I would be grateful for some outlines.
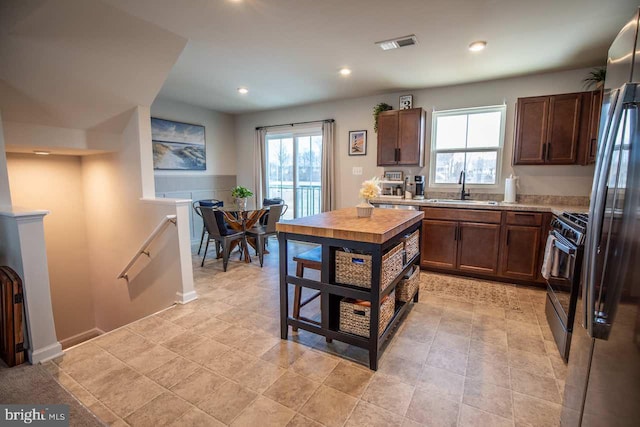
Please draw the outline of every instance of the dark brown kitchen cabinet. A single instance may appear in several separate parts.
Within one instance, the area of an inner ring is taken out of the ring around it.
[[[513,165],[576,164],[581,121],[582,93],[577,93],[566,94],[518,99],[514,154]]]
[[[421,255],[421,266],[430,267],[440,269],[456,269],[457,239],[456,241],[457,228],[457,222],[451,221],[429,220],[423,220],[422,224]]]
[[[544,282],[540,276],[541,262],[546,241],[546,234],[551,214],[538,212],[424,207],[425,218],[422,223],[421,256],[421,267],[430,270],[453,272],[465,275],[509,281],[514,280],[531,284],[540,284]]]
[[[502,241],[500,271],[502,276],[525,280],[535,280],[538,275],[538,259],[540,236],[541,231],[540,227],[535,226],[505,225]]]
[[[425,120],[422,108],[416,108],[412,109],[383,111],[378,117],[378,166],[418,166],[422,167],[424,164],[424,138]]]
[[[500,230],[500,212],[480,211],[464,209],[426,208],[422,228],[421,266],[441,270],[455,270],[463,272],[491,275],[497,274]],[[481,221],[494,222],[485,223]]]
[[[595,163],[596,159],[599,127],[602,102],[602,89],[597,91],[587,92],[583,92],[582,113],[581,119],[584,124],[581,127],[578,157],[578,164],[585,165]]]
[[[500,224],[490,224],[459,222],[458,243],[458,258],[457,268],[461,271],[465,271],[471,273],[476,273],[493,275],[498,273],[498,262],[500,231]]]

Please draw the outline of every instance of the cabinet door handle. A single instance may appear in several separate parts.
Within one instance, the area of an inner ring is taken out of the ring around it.
[[[542,147],[542,161],[545,162],[546,160],[547,147],[547,143],[544,143]]]
[[[546,156],[546,161],[549,161],[551,156],[551,142],[547,143]]]
[[[506,246],[509,246],[510,238],[510,230],[507,230],[506,241]]]
[[[395,151],[395,156],[394,154],[395,160],[396,162],[400,161],[400,148],[396,148]]]

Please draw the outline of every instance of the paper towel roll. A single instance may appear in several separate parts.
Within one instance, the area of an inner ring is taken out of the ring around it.
[[[505,184],[505,189],[504,202],[509,203],[515,203],[516,201],[516,185],[517,177],[513,177],[507,178],[506,177]]]

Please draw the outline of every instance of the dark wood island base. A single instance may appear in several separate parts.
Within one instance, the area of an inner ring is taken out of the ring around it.
[[[278,223],[279,241],[281,339],[287,339],[289,326],[301,329],[323,336],[328,340],[336,340],[369,350],[369,369],[377,370],[380,351],[390,334],[406,312],[410,304],[396,301],[395,310],[390,321],[381,333],[370,333],[368,338],[340,330],[340,301],[344,298],[351,298],[370,302],[371,308],[369,331],[378,331],[381,301],[394,290],[406,274],[419,267],[420,252],[414,254],[402,264],[401,270],[385,288],[381,290],[381,278],[383,255],[389,250],[400,244],[405,236],[420,229],[423,213],[418,211],[375,209],[371,218],[357,218],[356,208],[346,208],[317,215]],[[371,289],[336,282],[336,251],[344,248],[371,255]],[[288,273],[289,252],[287,241],[304,242],[321,245],[322,263],[319,281],[304,278]],[[289,315],[289,284],[319,290],[321,301],[321,319],[320,324],[301,318],[297,319]],[[412,301],[417,303],[419,290],[415,291]]]

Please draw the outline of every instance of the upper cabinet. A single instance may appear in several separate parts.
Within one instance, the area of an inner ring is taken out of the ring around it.
[[[377,162],[378,166],[418,166],[422,167],[424,164],[424,143],[425,121],[424,113],[421,107],[411,109],[384,111],[378,115],[378,141]]]
[[[571,164],[576,163],[580,132],[582,108],[582,93],[577,93],[526,98],[519,98],[517,105],[517,115],[514,154],[514,165]]]
[[[559,165],[574,164],[586,165],[595,162],[602,98],[602,91],[586,92],[524,98],[518,98],[513,165],[534,165],[555,164]]]
[[[602,90],[590,92],[585,92],[582,94],[583,98],[583,106],[581,119],[586,125],[581,126],[579,149],[578,156],[578,163],[582,165],[586,165],[595,163],[596,159],[601,107],[602,107]]]

